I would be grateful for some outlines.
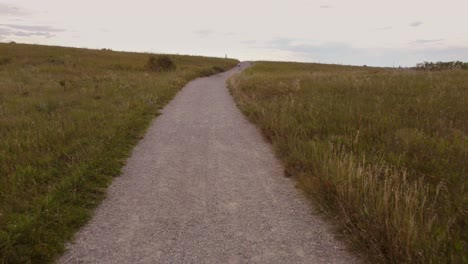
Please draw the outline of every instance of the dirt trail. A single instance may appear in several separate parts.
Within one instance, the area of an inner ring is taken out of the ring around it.
[[[250,124],[237,108],[225,85],[228,77],[249,65],[243,62],[241,67],[211,77],[198,79],[190,83],[164,108],[163,113],[152,124],[143,140],[136,146],[121,176],[115,179],[104,202],[98,207],[92,220],[77,234],[75,243],[69,245],[67,253],[58,261],[62,263],[353,263],[357,260],[345,250],[343,245],[335,240],[326,224],[312,213],[310,204],[294,186],[293,180],[284,177],[281,165],[275,157],[269,144],[265,142],[258,130]]]

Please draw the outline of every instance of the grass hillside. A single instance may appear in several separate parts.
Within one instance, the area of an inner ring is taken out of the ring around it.
[[[55,257],[63,251],[64,242],[70,239],[76,230],[89,219],[91,211],[103,197],[107,186],[119,172],[132,148],[142,136],[150,121],[158,114],[158,110],[163,106],[191,79],[212,74],[235,66],[236,60],[185,56],[170,56],[176,67],[162,73],[148,70],[149,54],[144,54],[14,44],[0,44],[0,263],[41,263],[53,261]]]
[[[318,202],[321,208],[340,223],[348,237],[360,246],[366,248],[378,262],[395,263],[467,263],[467,197],[466,193],[468,141],[468,70],[426,71],[312,64],[261,62],[230,80],[230,89],[241,109],[251,120],[261,128],[266,138],[272,142],[277,154],[285,164],[287,174],[296,177],[301,188]]]

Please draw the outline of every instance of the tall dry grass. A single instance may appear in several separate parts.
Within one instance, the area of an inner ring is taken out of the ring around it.
[[[289,63],[261,63],[230,80],[230,89],[240,107],[249,118],[262,129],[264,134],[273,144],[278,155],[284,162],[287,174],[296,177],[303,190],[317,201],[318,205],[339,223],[343,231],[354,245],[371,252],[372,258],[380,262],[395,263],[461,263],[467,261],[466,228],[467,196],[465,191],[468,145],[468,110],[466,106],[468,95],[468,71],[423,72],[414,70]]]

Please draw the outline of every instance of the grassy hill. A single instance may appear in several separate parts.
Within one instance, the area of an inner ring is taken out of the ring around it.
[[[143,134],[150,121],[158,115],[158,111],[190,80],[231,68],[238,61],[225,59],[185,56],[170,56],[176,66],[176,70],[164,72],[153,72],[146,69],[150,54],[129,53],[17,44],[0,44],[0,263],[42,263],[52,261],[63,249],[64,242],[71,238],[75,231],[89,219],[91,211],[103,197],[112,177],[117,176],[132,148]]]
[[[412,69],[393,69],[293,63],[260,62],[230,80],[230,89],[241,109],[251,120],[261,128],[266,138],[272,142],[277,153],[286,166],[286,173],[297,178],[299,186],[319,203],[322,209],[338,222],[354,245],[366,248],[378,262],[397,263],[467,263],[467,197],[466,192],[468,145],[468,70],[421,71]]]

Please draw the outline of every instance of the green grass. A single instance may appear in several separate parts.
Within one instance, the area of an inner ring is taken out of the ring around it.
[[[430,72],[402,69],[391,69],[312,64],[259,62],[240,75],[231,78],[229,87],[238,104],[249,119],[260,127],[267,139],[271,141],[278,155],[284,163],[287,174],[297,178],[299,186],[330,216],[334,218],[352,243],[371,256],[375,261],[389,263],[467,263],[467,197],[465,189],[467,172],[468,136],[468,70]]]
[[[150,54],[129,53],[14,44],[0,44],[0,263],[41,263],[53,261],[63,250],[64,242],[72,238],[75,231],[89,219],[91,211],[105,195],[106,188],[114,176],[118,175],[132,148],[142,136],[150,122],[158,112],[189,80],[234,67],[238,61],[214,58],[183,56],[170,56],[178,67],[175,71],[156,73],[146,71],[145,66]]]

